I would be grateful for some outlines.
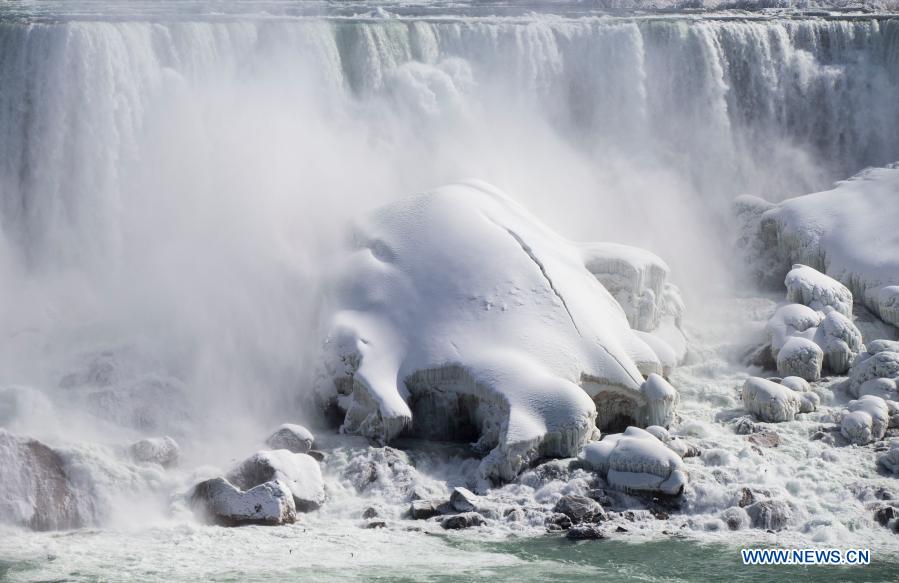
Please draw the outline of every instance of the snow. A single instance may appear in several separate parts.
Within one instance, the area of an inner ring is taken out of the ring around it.
[[[735,204],[743,233],[743,247],[754,270],[759,276],[771,278],[779,272],[786,273],[792,264],[801,263],[823,272],[849,289],[856,300],[886,321],[899,327],[899,232],[896,228],[895,200],[899,192],[899,165],[867,169],[851,179],[839,183],[831,190],[795,197],[774,206],[753,197],[739,197]],[[796,294],[817,293],[833,302],[845,304],[844,292],[823,281],[824,287],[814,288],[823,280],[803,274],[794,284]]]
[[[278,427],[266,440],[266,444],[273,449],[285,449],[295,453],[306,453],[312,448],[314,440],[313,434],[306,428],[300,425],[286,423]]]
[[[890,412],[886,402],[882,398],[871,395],[866,395],[856,400],[851,401],[848,406],[847,411],[843,416],[840,427],[841,434],[852,443],[859,445],[864,445],[883,438],[889,425]]]
[[[287,485],[293,495],[296,511],[305,512],[317,509],[325,500],[324,482],[318,462],[307,454],[291,452],[285,449],[280,450],[260,451],[243,461],[226,476],[228,480],[241,489],[246,490],[270,481],[280,481]]]
[[[484,479],[510,480],[537,457],[572,457],[593,433],[594,418],[600,428],[623,421],[641,425],[669,420],[675,397],[656,380],[647,385],[652,396],[645,394],[643,374],[662,373],[671,366],[671,354],[654,341],[655,349],[632,330],[625,311],[585,265],[604,266],[601,273],[627,272],[621,279],[636,294],[665,296],[663,263],[646,251],[621,247],[622,259],[611,268],[612,247],[576,244],[561,238],[501,191],[483,182],[472,181],[441,188],[387,205],[359,222],[352,235],[353,248],[343,259],[332,284],[334,301],[317,389],[320,404],[343,413],[342,431],[361,434],[385,443],[404,432],[436,439],[472,440],[484,453],[481,472]],[[650,316],[660,309],[646,308]],[[664,352],[665,365],[656,353]]]
[[[785,386],[766,379],[755,377],[749,377],[745,382],[742,389],[742,400],[745,408],[763,422],[782,422],[794,420],[802,408],[802,401],[799,396],[804,393],[799,393]]]
[[[191,496],[191,504],[202,518],[211,522],[226,526],[234,526],[246,524],[280,525],[294,522],[296,518],[294,499],[288,486],[280,480],[268,481],[243,492],[223,478],[213,478],[197,485]]]
[[[628,492],[639,492],[643,491],[656,492],[672,495],[680,494],[688,481],[686,470],[681,458],[651,433],[636,427],[628,427],[623,434],[606,435],[602,441],[587,444],[583,449],[581,455],[586,465],[603,475],[611,487]]]
[[[833,308],[843,315],[849,317],[852,313],[853,297],[848,288],[832,278],[810,267],[800,264],[796,264],[786,277],[787,298],[789,302],[805,305],[817,311],[822,311],[828,306]]]
[[[815,381],[819,379],[824,359],[824,355],[820,347],[812,341],[803,337],[795,336],[788,339],[778,353],[776,361],[778,372],[785,375],[798,376],[810,381]]]

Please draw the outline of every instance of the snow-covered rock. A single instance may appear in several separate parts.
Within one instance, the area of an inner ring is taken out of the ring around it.
[[[853,296],[848,288],[834,279],[808,266],[796,263],[787,274],[784,282],[787,289],[787,301],[807,306],[816,311],[824,311],[824,307],[831,307],[844,316],[848,317],[852,315]]]
[[[866,351],[860,353],[853,363],[849,373],[849,392],[857,396],[861,396],[861,388],[871,381],[878,379],[887,379],[895,383],[899,382],[899,351],[894,351],[892,345],[881,341],[874,341],[869,344]]]
[[[644,386],[643,374],[664,372],[665,367],[654,349],[630,328],[626,312],[585,265],[600,263],[598,247],[565,241],[500,191],[482,182],[467,182],[398,201],[375,212],[355,228],[352,248],[332,281],[334,303],[316,393],[320,404],[343,414],[342,432],[362,434],[385,444],[404,431],[423,438],[474,441],[485,454],[480,471],[483,478],[510,480],[538,457],[572,457],[593,433],[594,419],[599,428],[660,422],[670,416],[671,397],[654,382]],[[645,290],[658,288],[658,273],[647,267]]]
[[[787,274],[793,264],[800,263],[822,271],[843,284],[850,290],[856,302],[862,303],[886,322],[899,326],[899,239],[897,235],[895,206],[899,185],[899,164],[883,168],[867,169],[852,179],[838,183],[834,189],[789,199],[775,206],[754,197],[740,197],[735,203],[738,219],[742,223],[740,244],[756,276],[770,282]]]
[[[324,482],[318,462],[307,454],[295,453],[282,449],[258,452],[242,462],[227,475],[227,480],[243,490],[248,490],[267,482],[278,481],[285,483],[293,496],[295,509],[300,512],[308,512],[319,508],[325,500]]]
[[[583,449],[581,456],[587,466],[603,475],[613,488],[629,492],[657,492],[673,495],[679,495],[687,483],[688,477],[682,459],[652,434],[638,427],[628,427],[623,434],[606,435],[602,441],[589,443]]]
[[[890,411],[888,405],[882,398],[870,395],[866,395],[857,400],[853,400],[849,404],[841,422],[841,434],[852,443],[859,445],[863,445],[883,438],[890,423]]]
[[[779,351],[776,360],[778,372],[789,376],[797,376],[810,381],[817,381],[820,377],[824,359],[824,354],[821,348],[813,341],[803,337],[795,336],[788,339]]]
[[[223,478],[218,477],[202,482],[195,487],[191,495],[191,504],[197,514],[207,521],[224,526],[235,526],[247,524],[277,525],[293,523],[296,518],[294,499],[288,486],[280,480],[268,481],[251,488],[244,492],[239,489]]]
[[[487,521],[479,514],[475,512],[465,512],[456,515],[445,517],[441,522],[441,526],[445,529],[452,530],[456,530],[485,525]]]
[[[741,396],[746,409],[760,420],[766,422],[779,422],[792,421],[801,410],[803,406],[800,396],[804,394],[793,390],[785,386],[766,379],[755,377],[749,377],[744,383]]]
[[[450,498],[450,505],[458,512],[465,512],[476,511],[480,504],[479,497],[464,487],[457,487],[453,489]]]
[[[273,449],[285,449],[294,453],[306,453],[312,448],[314,440],[314,436],[309,430],[302,426],[294,424],[285,423],[277,428],[266,440],[266,445]]]
[[[135,461],[147,463],[155,463],[165,467],[170,467],[177,463],[180,453],[180,449],[176,441],[170,437],[165,436],[160,438],[147,438],[134,443],[129,448],[130,454]]]
[[[0,428],[0,521],[25,526],[35,530],[53,530],[78,528],[90,523],[94,519],[95,510],[90,498],[77,495],[76,488],[67,474],[65,461],[57,451],[36,440],[15,436]]]
[[[851,364],[863,347],[861,333],[849,318],[832,308],[825,308],[825,315],[817,329],[814,338],[815,343],[820,347],[823,353],[823,366],[835,374],[845,374],[850,368]]]
[[[577,495],[565,495],[556,503],[552,512],[564,514],[570,519],[572,524],[579,524],[585,522],[593,522],[605,519],[606,516],[604,510],[600,504],[589,497]]]
[[[786,527],[794,517],[793,509],[784,501],[775,499],[769,499],[753,503],[746,507],[745,509],[750,518],[753,527],[768,530],[779,531]]]

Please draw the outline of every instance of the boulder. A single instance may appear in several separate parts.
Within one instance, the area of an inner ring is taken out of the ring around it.
[[[802,403],[799,397],[802,393],[798,393],[787,387],[771,381],[757,377],[751,377],[746,380],[742,389],[741,397],[746,409],[761,421],[768,422],[782,422],[794,420],[802,407]]]
[[[456,487],[451,494],[450,499],[450,504],[457,512],[471,512],[477,510],[479,503],[479,498],[469,490],[463,487]]]
[[[296,509],[294,505],[294,498],[287,484],[279,480],[268,481],[251,488],[246,491],[242,491],[223,478],[219,477],[204,481],[195,486],[190,499],[193,510],[206,521],[223,526],[235,526],[251,524],[274,525],[293,523],[296,518]]]
[[[584,496],[576,495],[564,495],[556,504],[553,509],[553,513],[560,513],[565,515],[570,519],[572,524],[578,524],[586,522],[594,522],[606,519],[605,511],[599,503],[592,499]]]
[[[840,430],[842,435],[853,444],[864,445],[883,438],[889,425],[890,419],[890,412],[887,404],[882,398],[869,395],[865,395],[859,399],[850,402],[842,417]]]
[[[486,524],[485,519],[479,514],[475,512],[466,512],[455,515],[446,517],[441,521],[441,525],[444,529],[451,530],[456,530],[479,526]]]
[[[628,427],[623,434],[606,435],[602,441],[590,443],[583,448],[581,456],[586,466],[602,474],[611,487],[628,492],[654,492],[670,495],[680,495],[688,481],[686,469],[681,458],[649,432],[635,427]]]
[[[578,524],[571,527],[566,534],[566,538],[574,540],[596,540],[608,538],[603,529],[599,526],[595,524]]]
[[[305,454],[295,453],[282,449],[281,450],[261,451],[251,456],[242,462],[227,475],[227,479],[240,489],[247,490],[264,483],[278,480],[287,485],[293,495],[296,511],[307,512],[318,509],[325,500],[324,484],[320,468],[316,460]]]
[[[313,446],[314,438],[312,433],[304,427],[299,425],[286,423],[276,428],[266,440],[266,444],[273,450],[284,449],[294,453],[308,453]]]
[[[787,503],[781,500],[772,499],[768,499],[751,504],[744,509],[750,518],[752,526],[756,528],[778,531],[786,527],[793,517],[793,511]]]
[[[442,514],[440,509],[442,502],[434,500],[420,500],[412,500],[410,507],[410,515],[412,519],[427,519]]]

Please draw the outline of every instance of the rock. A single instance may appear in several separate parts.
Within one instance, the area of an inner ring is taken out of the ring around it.
[[[455,530],[484,525],[486,522],[482,516],[475,512],[466,512],[455,515],[446,517],[441,521],[441,525],[444,529]]]
[[[317,450],[310,449],[306,454],[314,459],[319,462],[323,462],[325,458],[325,453],[321,451]]]
[[[451,494],[450,499],[450,504],[457,512],[470,512],[478,510],[479,498],[469,490],[463,487],[456,487]]]
[[[888,452],[879,456],[877,460],[879,465],[894,475],[899,476],[899,438],[893,438],[890,443],[890,448]]]
[[[742,400],[747,410],[757,416],[762,422],[777,422],[792,421],[799,412],[801,405],[797,392],[782,385],[757,377],[750,377],[745,381],[742,391]]]
[[[824,360],[824,352],[815,342],[803,337],[794,336],[787,339],[777,356],[777,369],[782,375],[797,376],[810,381],[816,381],[820,379]]]
[[[379,516],[378,510],[373,507],[367,507],[362,514],[362,519],[371,519]]]
[[[751,522],[751,520],[746,510],[741,507],[729,507],[723,511],[721,517],[730,530],[741,530],[748,527]]]
[[[192,509],[206,521],[223,526],[235,526],[248,524],[275,525],[293,523],[297,517],[293,496],[286,483],[279,480],[266,482],[243,492],[223,478],[213,478],[196,485],[190,497]]]
[[[280,426],[266,439],[266,444],[274,450],[285,449],[294,453],[307,453],[312,447],[314,440],[313,434],[303,426],[288,423]]]
[[[629,532],[628,529],[625,528],[621,526],[617,526],[615,530],[616,533],[624,533]]]
[[[755,502],[755,495],[749,488],[741,488],[738,502],[738,506],[741,508],[747,507]]]
[[[270,481],[279,480],[285,483],[293,494],[296,510],[300,512],[308,512],[318,509],[325,501],[324,484],[319,464],[307,454],[295,453],[282,449],[281,450],[261,451],[244,460],[226,476],[228,480],[239,488],[246,490]]]
[[[560,513],[569,517],[572,524],[579,524],[585,522],[593,522],[606,519],[606,515],[601,505],[593,499],[584,496],[574,495],[565,495],[556,504],[553,509],[553,513]]]
[[[414,519],[428,519],[441,513],[440,508],[441,502],[433,500],[412,500],[410,507],[410,516]]]
[[[745,508],[753,527],[763,529],[777,531],[781,530],[789,523],[793,516],[792,510],[783,500],[769,499],[753,503]]]
[[[880,525],[887,528],[891,522],[899,516],[899,512],[893,506],[882,506],[875,509],[874,514],[874,520]]]
[[[571,519],[565,514],[556,512],[546,517],[545,521],[544,521],[548,529],[555,526],[554,530],[564,530],[570,528],[572,524]]]
[[[747,438],[749,442],[760,447],[774,448],[780,444],[780,439],[778,434],[772,431],[766,431],[749,435]]]
[[[852,443],[858,445],[864,445],[883,438],[889,425],[890,419],[888,406],[882,398],[871,395],[866,395],[850,402],[841,420],[840,431],[843,436]]]
[[[822,349],[824,356],[823,364],[832,374],[844,374],[850,369],[850,365],[863,347],[862,334],[851,320],[846,316],[832,309],[827,309],[824,317],[817,329],[813,338],[814,342]]]
[[[830,307],[843,316],[848,317],[852,315],[853,297],[851,291],[841,283],[811,267],[800,264],[794,264],[792,270],[788,272],[784,282],[787,289],[787,301],[807,306],[817,311],[824,311],[826,307]]]
[[[39,531],[70,529],[80,528],[93,522],[95,510],[90,498],[81,496],[67,474],[65,461],[57,451],[36,440],[15,436],[0,428],[0,522],[9,522]]]
[[[579,524],[571,527],[566,534],[566,538],[574,540],[596,540],[608,538],[602,529],[598,525],[592,524]]]
[[[146,463],[155,463],[165,467],[171,467],[177,463],[180,453],[180,449],[176,441],[170,437],[165,437],[144,439],[134,443],[129,448],[130,456],[136,461]]]
[[[509,508],[504,513],[504,517],[507,522],[515,523],[524,522],[526,519],[526,514],[523,509],[517,508]]]
[[[584,447],[581,455],[585,465],[603,475],[611,487],[628,492],[655,492],[671,495],[680,495],[688,481],[686,469],[681,458],[653,435],[636,427],[628,427],[623,434],[606,435],[602,441],[589,443]]]
[[[363,525],[363,529],[369,529],[386,528],[387,524],[383,521],[369,521]]]
[[[736,419],[733,425],[734,432],[739,435],[746,435],[758,432],[763,430],[750,418],[748,417],[741,417]]]

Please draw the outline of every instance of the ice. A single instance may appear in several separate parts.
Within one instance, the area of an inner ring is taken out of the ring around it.
[[[293,523],[296,519],[296,510],[290,488],[283,482],[279,480],[268,481],[243,492],[223,478],[214,478],[200,483],[194,489],[191,495],[191,504],[202,519],[225,526],[235,526],[247,524],[277,525]]]
[[[890,442],[890,449],[885,453],[878,457],[878,463],[894,475],[899,476],[899,439],[892,439]]]
[[[319,508],[325,501],[324,483],[318,462],[307,454],[291,452],[285,449],[258,452],[242,462],[226,476],[228,480],[239,488],[247,490],[271,481],[279,481],[285,483],[293,495],[295,510],[302,512],[308,512]]]
[[[899,239],[896,235],[894,206],[899,184],[899,166],[867,169],[851,179],[839,183],[831,190],[795,197],[774,206],[752,197],[740,197],[735,204],[743,235],[742,246],[756,274],[770,281],[789,271],[792,265],[799,263],[821,271],[845,286],[858,302],[862,303],[885,321],[899,327]],[[845,291],[803,269],[791,283],[791,297],[803,297],[845,308],[847,299]]]
[[[785,280],[787,291],[787,300],[792,303],[798,303],[809,307],[817,311],[824,311],[824,307],[832,307],[844,316],[848,317],[852,315],[853,296],[851,292],[843,284],[812,268],[801,264],[795,264],[787,274]]]
[[[899,352],[893,350],[895,344],[876,341],[871,343],[867,350],[860,353],[854,362],[849,372],[849,392],[857,396],[862,396],[862,387],[866,387],[870,390],[875,387],[891,389],[899,379]],[[877,381],[876,385],[867,383]]]
[[[766,422],[779,422],[792,421],[803,407],[803,402],[800,397],[804,394],[793,390],[785,386],[766,379],[755,377],[749,377],[742,387],[742,400],[746,409],[760,420]]]
[[[845,374],[850,368],[851,363],[863,347],[861,333],[851,320],[837,310],[828,308],[814,336],[814,341],[823,350],[823,366],[835,374]]]
[[[608,263],[613,248],[574,244],[558,236],[501,191],[483,182],[471,181],[441,188],[388,205],[359,222],[352,235],[354,248],[344,257],[333,283],[334,304],[317,393],[324,408],[341,411],[344,432],[361,434],[385,443],[404,433],[435,439],[469,440],[483,453],[482,477],[509,481],[537,457],[572,457],[593,433],[593,420],[600,427],[670,423],[677,394],[661,377],[644,382],[643,374],[664,373],[672,358],[655,338],[655,349],[630,328],[626,312],[584,264],[593,261],[598,272],[600,249],[607,273],[624,271],[623,280],[646,299],[662,286],[667,273],[652,255],[629,247],[620,250],[624,257],[613,270]],[[629,268],[639,260],[641,269]],[[656,355],[663,352],[667,365]]]
[[[587,465],[604,476],[611,487],[628,492],[657,492],[676,496],[682,492],[688,481],[686,469],[681,458],[651,433],[636,427],[628,427],[623,434],[606,435],[602,441],[587,444],[583,449],[581,456]]]
[[[798,376],[810,381],[817,381],[820,376],[825,354],[816,343],[803,337],[795,336],[788,339],[778,353],[776,361],[778,372],[785,375]]]
[[[155,463],[164,467],[168,467],[176,464],[180,454],[180,449],[176,441],[170,437],[166,436],[159,438],[147,438],[134,443],[129,448],[132,456],[136,461],[143,462]]]
[[[890,411],[888,405],[882,398],[871,395],[866,395],[850,402],[841,422],[840,431],[845,438],[856,445],[864,445],[883,438],[890,423]]]

